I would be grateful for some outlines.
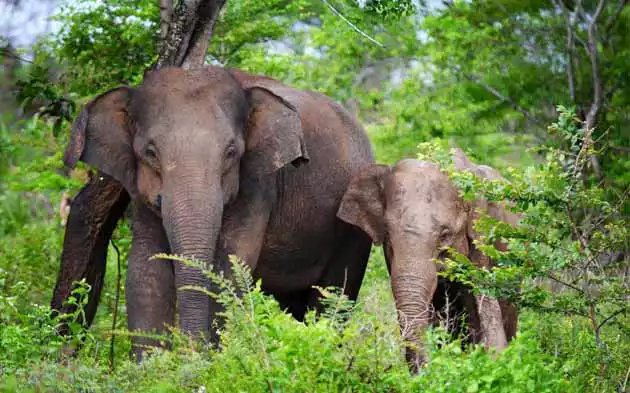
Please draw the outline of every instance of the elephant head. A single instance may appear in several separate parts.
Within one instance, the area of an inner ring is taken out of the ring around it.
[[[134,202],[148,205],[161,219],[172,253],[195,258],[206,263],[209,269],[213,265],[224,207],[237,197],[243,172],[247,170],[247,181],[255,181],[291,163],[295,165],[308,159],[303,139],[300,117],[296,109],[283,94],[281,86],[270,80],[216,67],[205,67],[200,69],[165,68],[148,73],[138,88],[120,87],[101,94],[85,106],[73,125],[72,136],[64,157],[66,164],[72,168],[80,160],[114,178],[122,184]],[[180,330],[193,335],[202,334],[209,330],[209,302],[207,296],[197,291],[182,290],[177,295]],[[176,286],[205,286],[207,281],[198,269],[177,263],[174,267]]]
[[[420,342],[423,329],[431,323],[433,316],[432,301],[438,282],[437,269],[433,259],[443,257],[444,247],[451,247],[463,254],[478,258],[481,254],[472,255],[473,248],[472,241],[477,236],[473,229],[472,221],[475,217],[472,205],[461,198],[457,189],[437,165],[410,159],[400,160],[394,167],[375,165],[368,167],[350,183],[337,214],[340,219],[360,228],[368,234],[376,244],[383,244],[391,278],[391,283],[398,313],[402,337],[407,343],[406,358],[414,371],[426,361]],[[497,300],[478,298],[476,304],[482,331],[482,339],[487,345],[501,349],[507,345],[506,336],[503,329],[501,309]],[[472,260],[482,265],[483,260]]]

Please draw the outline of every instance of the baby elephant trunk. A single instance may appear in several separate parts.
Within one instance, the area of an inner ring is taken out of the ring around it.
[[[393,259],[391,273],[392,288],[396,304],[402,339],[406,345],[406,358],[412,372],[416,373],[426,361],[426,357],[422,342],[425,329],[431,322],[433,315],[432,299],[437,286],[437,271],[432,259],[432,253],[413,253],[406,255],[396,255]]]

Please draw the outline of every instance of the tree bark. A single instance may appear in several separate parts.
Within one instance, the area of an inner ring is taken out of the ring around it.
[[[170,15],[170,24],[164,40],[160,48],[160,56],[152,68],[157,69],[168,66],[191,68],[199,67],[204,64],[209,43],[219,14],[227,0],[181,0]],[[160,0],[163,2],[168,0]]]
[[[160,32],[161,30],[160,39],[160,44],[163,45],[167,36],[171,20],[172,8],[172,0],[160,0],[159,9],[160,7]]]

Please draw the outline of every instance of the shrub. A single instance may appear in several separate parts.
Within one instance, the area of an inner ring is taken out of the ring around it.
[[[444,275],[471,285],[477,293],[509,299],[540,314],[543,321],[538,331],[546,349],[550,349],[549,342],[565,351],[556,355],[565,358],[569,364],[565,366],[574,380],[581,381],[584,391],[609,391],[626,388],[627,368],[617,349],[628,347],[628,300],[630,296],[629,276],[630,222],[627,213],[629,206],[628,191],[617,193],[615,189],[594,178],[589,169],[594,157],[607,146],[597,144],[572,110],[558,106],[559,119],[549,127],[550,132],[560,138],[561,144],[536,147],[536,151],[545,153],[546,161],[521,173],[509,169],[510,182],[479,179],[469,172],[459,172],[454,169],[449,153],[443,143],[421,144],[421,158],[438,162],[460,189],[465,199],[480,197],[506,205],[509,209],[522,213],[519,227],[515,228],[484,215],[475,224],[475,228],[483,235],[474,243],[498,265],[491,269],[478,269],[463,255],[451,250],[453,258],[446,261]],[[570,333],[565,339],[544,327],[550,320]],[[508,244],[508,251],[499,251],[493,245],[498,240]]]

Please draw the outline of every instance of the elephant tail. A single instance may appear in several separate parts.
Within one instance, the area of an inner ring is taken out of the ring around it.
[[[106,266],[108,245],[114,230],[130,201],[129,195],[120,183],[108,175],[99,172],[84,186],[71,202],[70,209],[67,219],[59,271],[51,303],[51,307],[54,313],[65,314],[76,312],[76,305],[70,304],[66,302],[75,286],[74,282],[84,279],[90,286],[88,301],[79,317],[78,322],[87,327],[91,325],[96,312],[103,284]],[[59,330],[59,334],[66,336],[69,332],[68,325],[64,323]]]

